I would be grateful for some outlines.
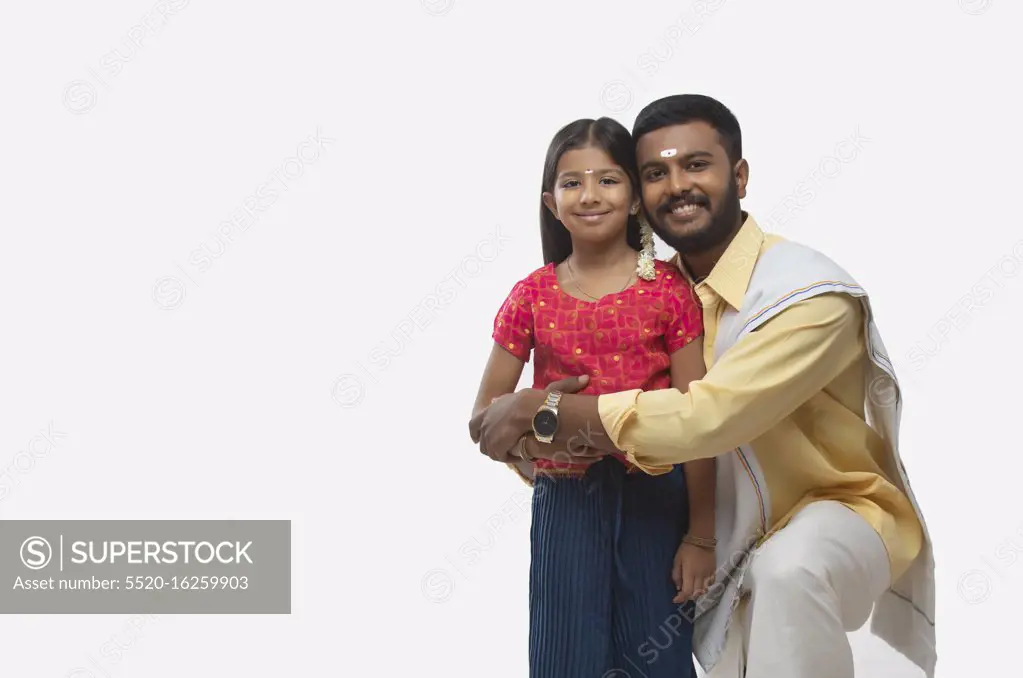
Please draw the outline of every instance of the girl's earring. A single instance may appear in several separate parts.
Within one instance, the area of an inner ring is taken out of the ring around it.
[[[652,229],[642,215],[639,218],[641,242],[642,248],[638,259],[636,272],[639,277],[649,281],[655,279],[655,253],[654,234]]]

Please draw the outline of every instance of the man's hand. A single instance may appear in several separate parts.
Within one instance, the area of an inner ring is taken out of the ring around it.
[[[531,417],[525,421],[521,415],[524,407],[523,399],[531,400],[534,392],[539,393],[532,388],[498,397],[484,410],[476,415],[470,422],[470,434],[474,443],[478,443],[481,452],[497,462],[508,463],[521,459],[516,448],[527,431],[532,435]],[[495,434],[500,442],[495,445],[492,441]]]
[[[524,435],[528,434],[532,435],[532,419],[549,391],[557,390],[566,393],[575,393],[585,388],[588,383],[588,376],[584,375],[580,377],[569,377],[551,383],[545,391],[527,389],[499,397],[469,422],[470,434],[474,442],[479,444],[481,453],[485,454],[494,460],[506,463],[519,458],[514,449]]]

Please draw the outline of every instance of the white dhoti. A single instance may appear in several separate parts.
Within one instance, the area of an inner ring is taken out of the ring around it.
[[[773,535],[755,551],[742,587],[745,597],[733,616],[725,651],[708,678],[778,678],[854,678],[853,656],[847,633],[861,628],[868,619],[875,602],[891,585],[889,557],[877,532],[855,512],[836,501],[817,501],[800,510],[783,529]]]

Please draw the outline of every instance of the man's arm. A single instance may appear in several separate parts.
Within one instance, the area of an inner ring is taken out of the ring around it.
[[[682,462],[721,455],[764,434],[864,356],[860,302],[848,295],[826,294],[793,305],[738,342],[716,361],[704,379],[693,382],[685,395],[676,391],[630,392],[601,396],[597,409],[612,441],[640,466]]]
[[[507,461],[520,455],[516,448],[524,435],[526,451],[530,457],[568,461],[585,459],[592,460],[616,450],[602,427],[596,408],[596,396],[579,396],[576,405],[574,420],[580,422],[577,428],[571,430],[562,417],[554,442],[547,444],[536,442],[532,429],[533,417],[551,389],[567,394],[575,394],[588,384],[588,375],[576,377],[567,377],[551,383],[546,390],[526,389],[499,397],[483,410],[475,413],[469,425],[471,439],[479,444],[481,452],[496,460]],[[583,414],[588,400],[591,404],[593,416]]]
[[[664,466],[717,456],[759,437],[796,409],[864,355],[860,302],[847,295],[827,294],[794,304],[728,350],[711,368],[704,379],[692,382],[687,394],[674,389],[643,392],[637,390],[599,396],[564,395],[559,406],[560,428],[555,440],[562,443],[582,429],[592,431],[592,445],[608,452],[621,449],[636,466],[656,472]],[[524,393],[520,400],[523,416],[530,416],[543,401],[543,393]]]
[[[558,418],[559,422],[558,429],[551,444],[557,450],[571,454],[586,446],[609,454],[619,451],[605,429],[598,408],[598,396],[565,393],[560,401]],[[530,430],[533,416],[546,399],[546,391],[529,389],[516,394],[515,417],[523,431]]]

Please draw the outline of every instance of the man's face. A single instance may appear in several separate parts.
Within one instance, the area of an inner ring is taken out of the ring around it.
[[[745,197],[749,165],[743,160],[733,166],[716,130],[703,121],[689,123],[665,127],[643,135],[637,142],[637,157],[640,173],[643,206],[652,228],[665,243],[684,254],[695,254],[703,252],[725,242],[737,226],[741,214],[739,200]]]

